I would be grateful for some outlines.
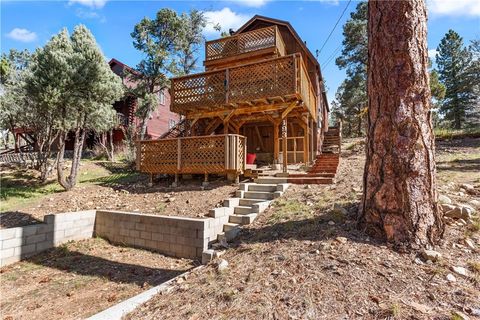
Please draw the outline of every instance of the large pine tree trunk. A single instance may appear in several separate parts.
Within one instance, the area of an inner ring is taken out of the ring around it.
[[[437,205],[434,152],[434,140],[431,123],[429,78],[427,69],[428,61],[426,38],[426,9],[424,0],[384,1],[375,1],[369,0],[368,43],[368,96],[369,102],[368,117],[366,161],[364,177],[364,193],[359,223],[368,233],[399,245],[415,248],[427,246],[436,242],[443,234],[443,225],[440,212]]]

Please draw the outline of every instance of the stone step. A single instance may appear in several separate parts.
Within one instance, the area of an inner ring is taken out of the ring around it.
[[[251,206],[236,206],[234,209],[234,213],[237,214],[242,215],[249,214],[253,212],[253,210]]]
[[[255,199],[272,200],[276,197],[275,196],[274,194],[270,192],[252,191],[248,191],[244,192],[244,198]]]
[[[224,232],[228,232],[235,229],[240,229],[239,224],[235,223],[232,223],[228,222],[223,225],[223,230]]]
[[[248,187],[248,191],[255,191],[268,192],[272,192],[277,191],[277,185],[275,184],[250,184]]]
[[[255,204],[263,202],[265,200],[257,199],[247,199],[243,198],[239,200],[239,205],[242,206],[251,206]]]
[[[254,221],[258,214],[252,213],[249,214],[244,215],[240,215],[234,214],[229,216],[229,222],[241,225],[245,225],[250,224]]]

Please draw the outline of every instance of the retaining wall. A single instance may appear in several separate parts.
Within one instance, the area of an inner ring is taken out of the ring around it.
[[[95,210],[47,215],[42,223],[21,227],[5,229],[0,229],[0,244],[1,254],[0,266],[4,266],[21,260],[71,240],[80,240],[98,236],[106,239],[114,243],[153,250],[167,255],[184,258],[196,259],[202,257],[202,252],[208,249],[208,245],[217,240],[217,235],[223,231],[223,224],[228,222],[228,216],[233,213],[233,208],[222,207],[211,210],[208,218],[196,218],[152,215],[117,211],[107,211]]]
[[[78,240],[91,238],[93,236],[95,221],[95,210],[48,215],[44,217],[44,222],[42,223],[20,227],[4,229],[0,229],[0,266],[4,266],[21,260],[71,240]]]

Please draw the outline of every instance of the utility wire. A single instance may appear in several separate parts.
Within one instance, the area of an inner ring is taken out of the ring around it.
[[[325,69],[328,65],[335,57],[340,49],[341,49],[342,45],[341,43],[334,51],[325,61],[322,65],[322,69]]]
[[[330,38],[337,26],[341,19],[345,13],[348,7],[352,0],[349,0],[342,13],[338,19],[337,20],[333,28],[329,34],[327,38],[323,44],[321,48],[317,53],[319,55],[325,46],[327,42]]]

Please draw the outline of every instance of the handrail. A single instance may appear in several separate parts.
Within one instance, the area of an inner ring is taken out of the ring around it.
[[[279,48],[280,50],[285,51],[285,45],[276,25],[254,30],[247,32],[245,32],[235,35],[205,42],[205,62],[217,60],[245,53],[253,52],[264,49],[276,47],[280,46],[278,40],[280,37],[283,47]]]

